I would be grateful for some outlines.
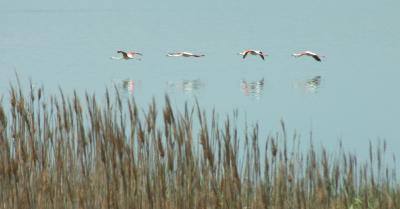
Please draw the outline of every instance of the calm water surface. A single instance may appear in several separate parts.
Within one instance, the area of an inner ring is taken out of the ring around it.
[[[289,133],[298,132],[306,142],[312,129],[315,141],[328,146],[336,145],[339,137],[350,150],[367,151],[368,140],[386,139],[394,153],[400,145],[400,103],[399,88],[400,28],[398,23],[400,2],[393,0],[319,1],[315,0],[295,1],[230,1],[226,0],[216,1],[103,1],[57,1],[44,0],[35,2],[5,1],[0,2],[0,94],[7,97],[10,83],[15,81],[15,71],[26,84],[30,78],[35,85],[46,87],[47,93],[56,92],[59,86],[68,93],[75,89],[80,93],[95,92],[102,97],[105,88],[116,86],[124,90],[124,98],[134,96],[139,105],[147,105],[153,96],[161,102],[165,93],[169,93],[175,106],[182,107],[185,100],[192,103],[197,96],[201,106],[210,111],[214,108],[223,115],[237,109],[241,116],[251,122],[260,122],[263,133],[268,134],[280,130],[280,119],[285,120]],[[111,60],[118,49],[141,51],[144,55],[141,61]],[[314,51],[327,56],[320,64],[309,58],[292,58],[291,53],[306,49]],[[253,56],[243,61],[237,53],[248,48],[261,49],[270,55],[265,61]],[[181,50],[207,54],[202,58],[167,58],[165,53]]]

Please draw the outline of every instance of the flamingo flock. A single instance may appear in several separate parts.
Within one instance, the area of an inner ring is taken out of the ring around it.
[[[257,99],[261,97],[264,86],[264,78],[260,79],[262,80],[252,81],[241,80],[240,87],[245,96],[251,96]],[[182,89],[185,93],[190,93],[191,91],[199,88],[201,83],[197,80],[185,80],[180,83],[168,83],[168,86],[173,87],[177,89]],[[119,57],[111,57],[112,59],[121,60],[141,60],[142,53],[135,51],[126,51],[118,50],[117,53],[122,55]],[[321,82],[321,76],[316,76],[302,83],[299,85],[309,92],[315,92],[318,88]],[[247,49],[236,54],[241,55],[243,60],[251,56],[260,57],[263,61],[270,55],[260,50]],[[316,61],[320,63],[325,56],[316,53],[308,50],[292,53],[291,55],[296,58],[303,57],[308,57],[312,58]],[[184,51],[178,51],[174,52],[170,52],[165,55],[168,57],[181,57],[190,58],[188,57],[198,58],[205,57],[205,54],[201,54]],[[123,87],[133,94],[134,88],[134,82],[130,80],[123,82]]]
[[[137,56],[142,56],[143,54],[139,52],[131,51],[125,52],[127,51],[118,50],[117,53],[122,54],[122,57],[110,57],[113,59],[122,60],[120,59],[128,60],[133,59],[137,60],[141,60],[142,59]],[[295,53],[291,55],[297,58],[298,57],[311,57],[315,60],[319,62],[323,61],[322,60],[321,58],[325,58],[325,56],[319,55],[318,54],[311,51],[305,50],[307,51],[302,51]],[[239,53],[238,54],[242,56],[243,60],[244,59],[249,55],[258,56],[263,60],[268,56],[268,54],[260,50],[247,49]],[[167,53],[166,57],[193,57],[198,58],[206,56],[203,54],[197,54],[189,52],[183,51],[181,52],[173,52]]]

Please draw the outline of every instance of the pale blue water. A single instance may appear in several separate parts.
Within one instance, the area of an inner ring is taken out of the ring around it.
[[[241,0],[167,1],[77,1],[44,1],[0,1],[0,95],[8,96],[9,82],[15,81],[15,71],[25,84],[30,78],[35,85],[44,86],[48,93],[56,92],[59,86],[68,93],[75,89],[81,93],[88,91],[103,95],[105,88],[115,85],[132,90],[124,92],[126,97],[133,95],[140,105],[149,104],[153,96],[162,101],[165,93],[169,93],[175,105],[181,107],[184,101],[193,102],[196,96],[202,107],[210,111],[214,108],[223,115],[237,109],[248,122],[259,121],[264,134],[280,131],[280,119],[285,120],[289,133],[298,132],[306,142],[312,129],[315,141],[328,146],[336,145],[339,137],[348,148],[360,152],[367,152],[368,140],[386,139],[392,151],[399,153],[400,141],[400,103],[399,88],[400,28],[398,23],[400,2],[393,0],[320,1],[316,0],[290,1]],[[111,60],[118,49],[141,51],[144,55],[141,61]],[[265,61],[253,56],[243,61],[237,53],[248,48],[260,49],[271,55]],[[165,53],[181,50],[207,54],[202,59],[167,58]],[[327,57],[319,64],[310,58],[292,58],[291,53],[308,49]],[[308,80],[321,75],[320,86],[307,85]]]

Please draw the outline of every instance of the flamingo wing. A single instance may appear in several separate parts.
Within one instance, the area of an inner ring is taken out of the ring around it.
[[[321,62],[321,60],[319,56],[317,55],[312,55],[312,56],[316,61]]]
[[[245,59],[249,52],[250,51],[245,51],[243,54],[243,59]]]
[[[117,51],[117,53],[120,53],[124,55],[122,56],[127,56],[128,54],[126,52],[122,51]]]

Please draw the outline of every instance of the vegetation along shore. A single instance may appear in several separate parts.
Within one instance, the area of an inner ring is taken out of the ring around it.
[[[233,118],[220,121],[215,112],[202,110],[199,105],[186,105],[183,111],[176,111],[166,95],[164,107],[157,107],[155,100],[146,107],[140,107],[131,99],[121,99],[117,92],[115,97],[106,92],[103,99],[88,94],[84,97],[64,94],[61,90],[58,95],[45,95],[43,88],[33,89],[25,95],[19,87],[11,86],[9,93],[3,97],[0,107],[0,209],[48,208],[89,209],[296,209],[343,209],[400,208],[400,186],[396,172],[396,158],[385,151],[387,146],[383,140],[378,146],[370,145],[369,159],[361,160],[354,154],[346,152],[342,146],[334,153],[329,152],[323,147],[314,145],[311,140],[307,149],[299,148],[296,138],[287,133],[283,121],[281,131],[264,139],[260,139],[258,125],[247,127],[238,127]]]

